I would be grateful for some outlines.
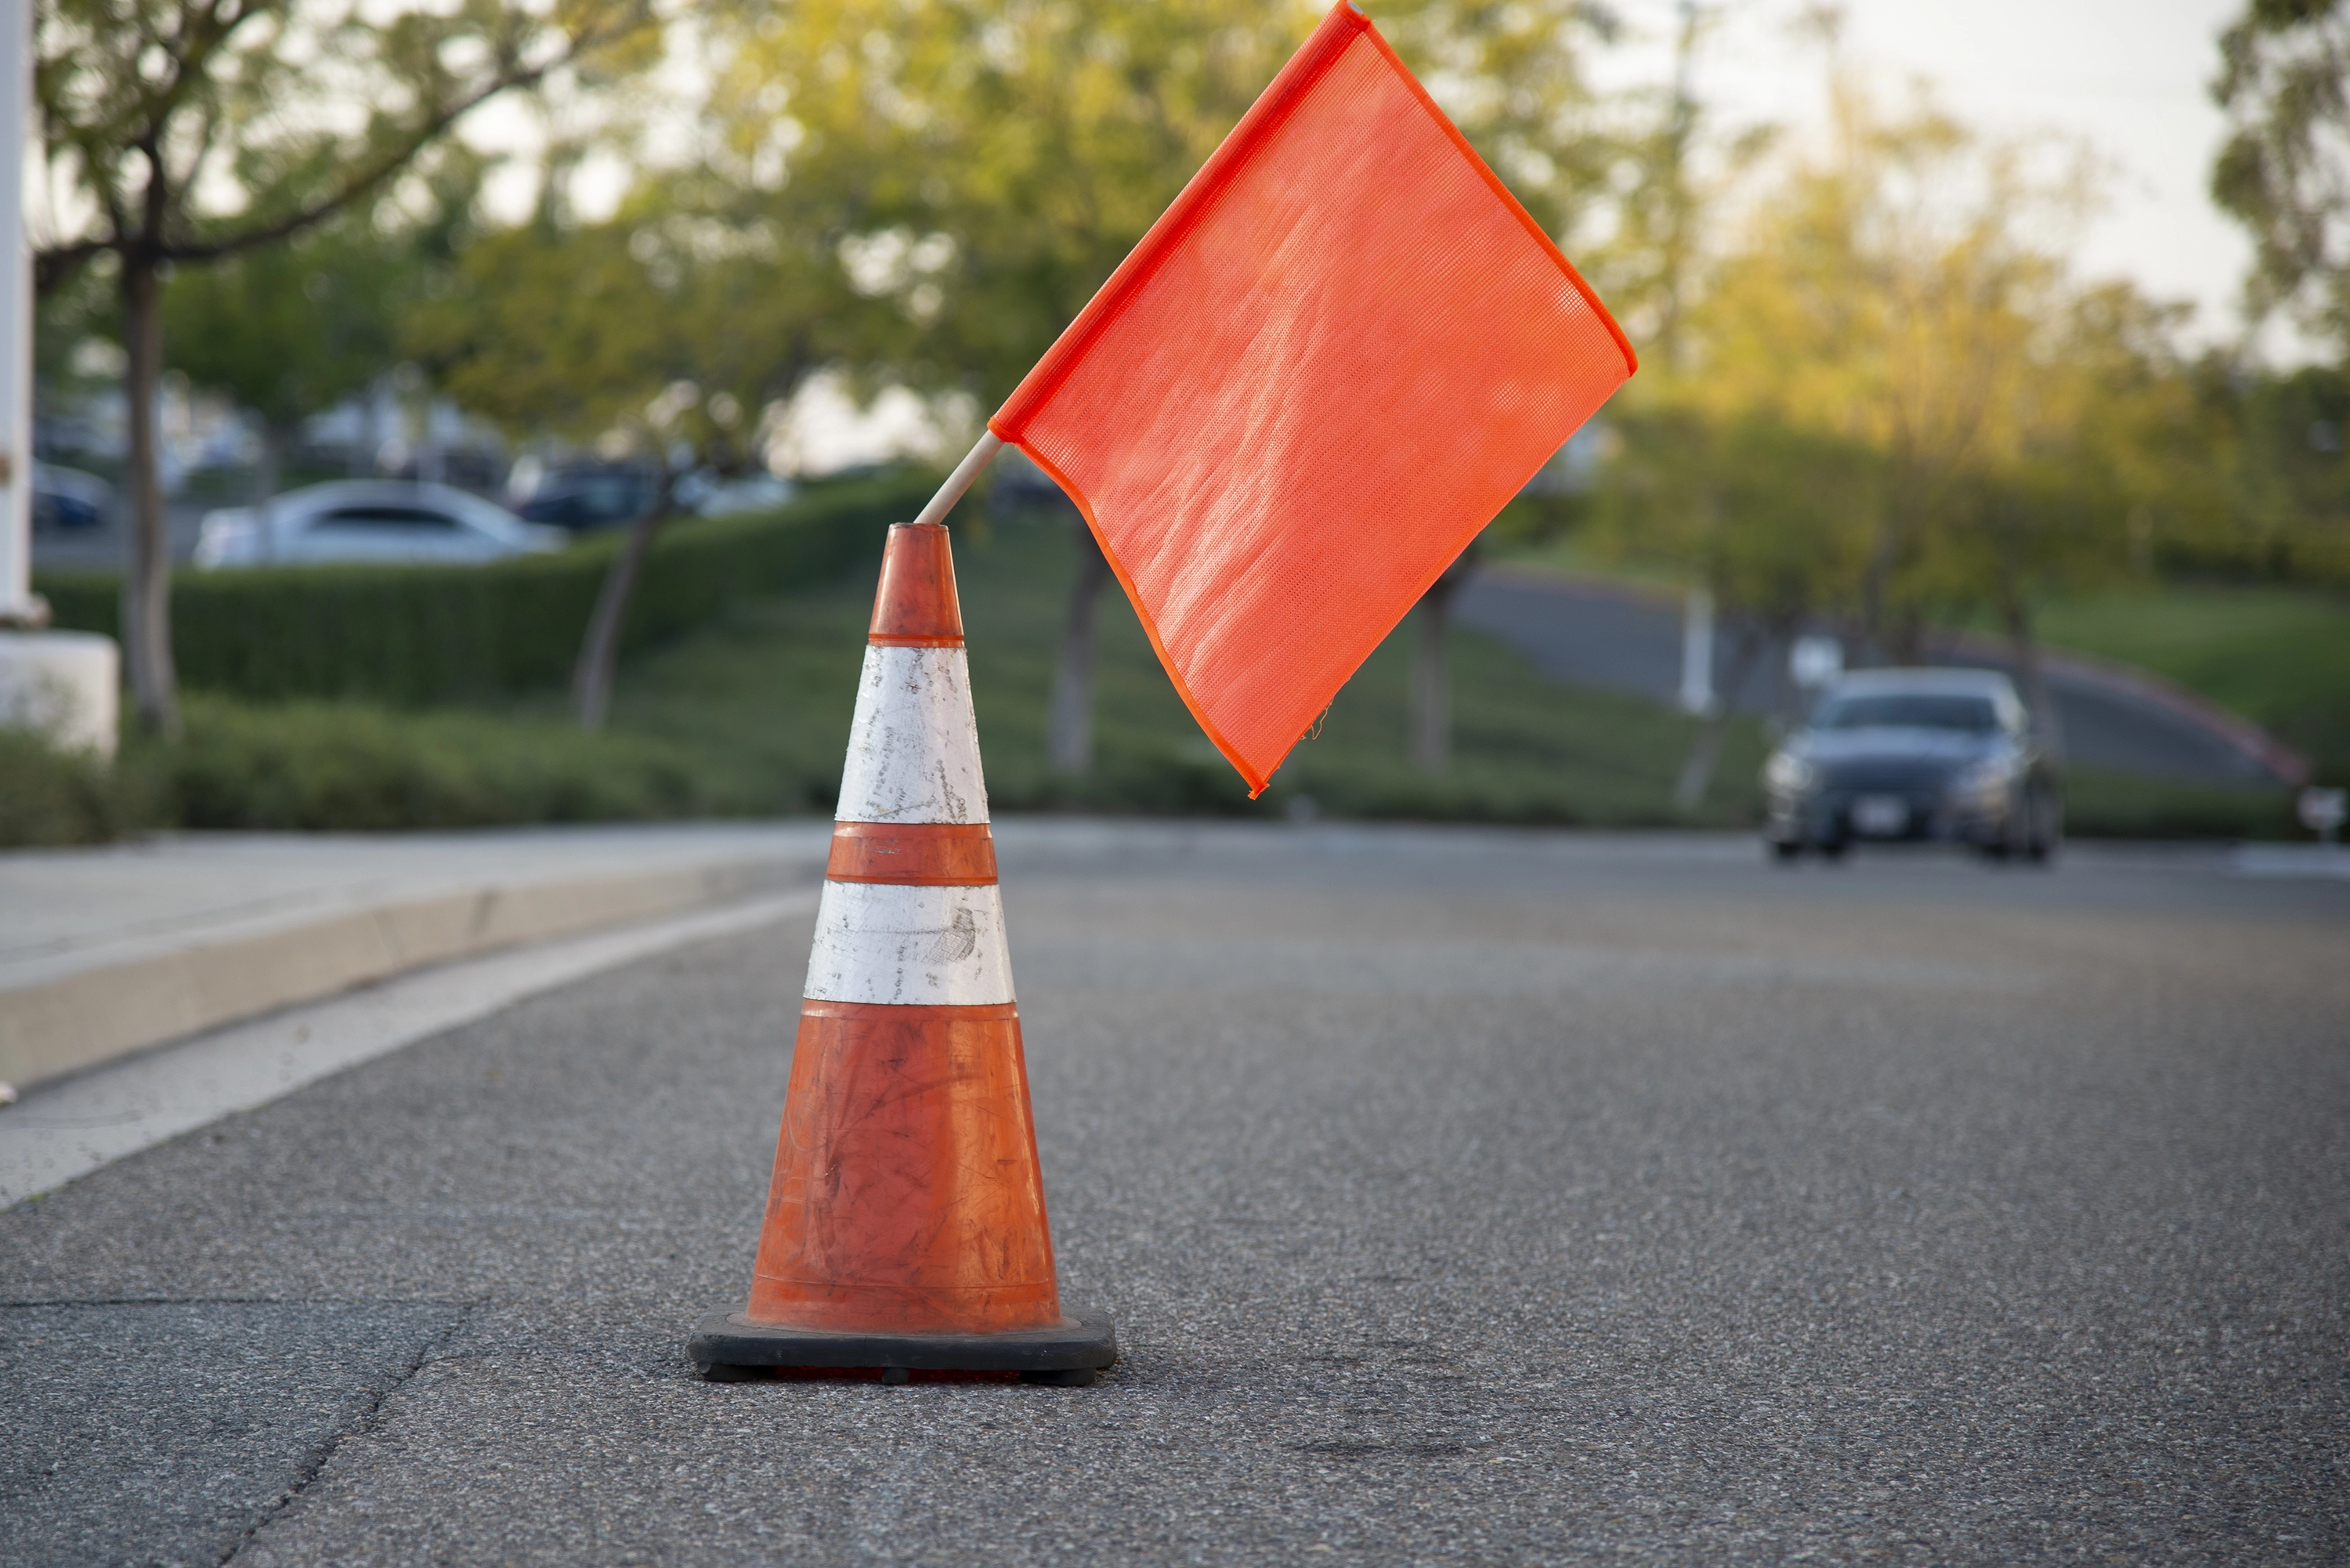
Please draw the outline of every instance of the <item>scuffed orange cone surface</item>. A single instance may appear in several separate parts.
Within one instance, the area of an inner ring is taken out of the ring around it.
[[[1062,1321],[947,535],[941,526],[892,528],[870,632],[746,1321],[848,1334],[983,1334],[1058,1325]]]
[[[906,1332],[989,1332],[1050,1325],[1061,1317],[1014,1008],[862,1008],[805,1002],[777,1158],[747,1316],[755,1321],[830,1329]]]
[[[1337,5],[1151,231],[990,422],[1057,479],[1084,511],[1191,711],[1255,793],[1363,660],[1461,550],[1635,369],[1629,343],[1569,263],[1469,147],[1360,13]]]

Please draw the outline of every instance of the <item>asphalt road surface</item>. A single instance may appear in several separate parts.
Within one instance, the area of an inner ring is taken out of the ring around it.
[[[120,1162],[0,1217],[0,1554],[9,1564],[488,1563],[2343,1563],[2350,1552],[2350,885],[2233,880],[2214,857],[2082,853],[2051,874],[1898,853],[1779,872],[1743,842],[1336,829],[1113,832],[1014,824],[1004,829],[1006,892],[1064,1292],[1115,1312],[1125,1361],[1097,1387],[695,1382],[681,1353],[694,1318],[746,1288],[810,925],[804,919],[712,941],[583,981]]]
[[[1679,605],[1657,595],[1603,583],[1544,578],[1526,574],[1484,571],[1464,585],[1458,602],[1461,621],[1506,641],[1543,671],[1559,680],[1673,701],[1679,692],[1682,629]],[[2197,713],[2085,668],[2060,664],[2045,671],[2069,760],[2100,769],[2219,787],[2272,785],[2278,778],[2262,756],[2227,731],[2202,721]],[[1800,700],[1783,667],[1757,669],[1740,694],[1739,709],[1755,714],[1794,711]],[[1936,663],[2004,668],[1970,647],[1942,646],[1929,651]],[[1715,690],[1727,691],[1731,653],[1725,639],[1716,639]]]

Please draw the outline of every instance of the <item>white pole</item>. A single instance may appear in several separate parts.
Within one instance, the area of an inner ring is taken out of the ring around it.
[[[33,475],[32,407],[32,302],[30,254],[24,219],[24,175],[32,140],[33,5],[19,3],[0,5],[0,625],[37,626],[46,620],[46,607],[30,594],[30,569]]]
[[[1712,680],[1714,628],[1714,603],[1709,588],[1693,586],[1688,592],[1685,607],[1679,705],[1690,714],[1704,715],[1712,712],[1715,701]]]
[[[991,431],[984,433],[915,519],[917,524],[940,524],[1004,443]]]
[[[25,0],[0,0],[0,728],[25,729],[42,735],[60,749],[103,758],[114,754],[119,711],[120,657],[112,639],[88,633],[42,630],[48,608],[30,589],[33,464],[32,420],[32,296],[30,254],[24,219],[25,169],[35,142],[32,116],[34,57],[31,5]]]

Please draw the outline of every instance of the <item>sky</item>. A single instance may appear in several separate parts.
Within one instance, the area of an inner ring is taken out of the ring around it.
[[[2241,12],[2245,0],[1843,0],[1846,56],[1889,96],[1924,77],[1946,109],[1977,130],[2003,137],[2053,130],[2085,141],[2108,168],[2107,208],[2085,223],[2077,262],[2085,276],[2129,276],[2158,297],[2192,301],[2198,307],[2189,336],[2200,342],[2233,339],[2241,329],[2237,303],[2251,249],[2246,236],[2209,202],[2206,182],[2226,125],[2207,90],[2218,65],[2217,36]],[[1804,0],[1710,0],[1716,18],[1697,62],[1698,97],[1731,125],[1770,120],[1799,130],[1821,121],[1822,53],[1796,29]],[[1635,36],[1601,66],[1603,82],[1669,80],[1676,0],[1613,0]],[[2296,358],[2289,334],[2263,339],[2272,353]]]

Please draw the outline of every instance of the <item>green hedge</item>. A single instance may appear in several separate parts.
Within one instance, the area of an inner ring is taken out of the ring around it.
[[[402,706],[478,700],[556,687],[567,681],[602,577],[621,538],[606,534],[559,553],[478,566],[312,566],[175,574],[173,588],[174,652],[183,685],[253,698],[359,698]],[[625,652],[667,641],[740,603],[825,583],[858,564],[878,565],[887,524],[913,515],[931,486],[921,480],[898,476],[826,486],[775,514],[676,522],[656,542],[634,597],[623,643]],[[113,574],[43,574],[38,582],[60,627],[119,635],[120,580]]]
[[[358,701],[298,701],[262,705],[194,692],[185,702],[186,738],[175,747],[146,742],[132,754],[155,774],[158,814],[179,828],[375,831],[518,824],[698,817],[739,813],[743,805],[698,755],[653,738],[609,732],[587,734],[567,720],[520,713],[456,710],[396,711]]]
[[[34,846],[63,846],[105,842],[127,836],[151,825],[161,815],[153,769],[141,758],[126,759],[111,768],[86,755],[58,753],[34,733],[0,727],[0,849]]]

